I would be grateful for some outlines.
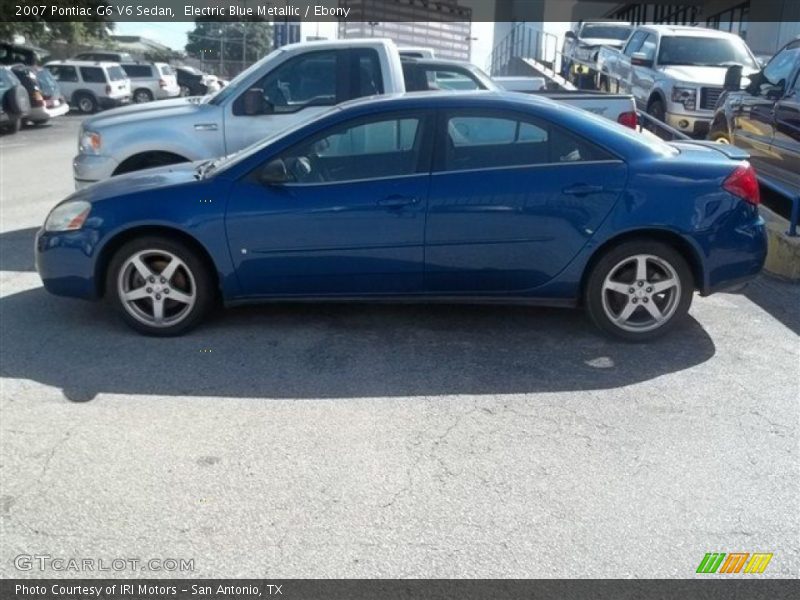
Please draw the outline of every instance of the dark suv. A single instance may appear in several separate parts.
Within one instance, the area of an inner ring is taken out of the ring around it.
[[[724,143],[731,143],[751,153],[751,161],[758,173],[785,186],[796,195],[800,193],[800,38],[796,38],[779,51],[760,72],[750,76],[750,83],[744,90],[740,90],[738,85],[730,85],[733,89],[725,92],[719,99],[709,134],[709,139]]]

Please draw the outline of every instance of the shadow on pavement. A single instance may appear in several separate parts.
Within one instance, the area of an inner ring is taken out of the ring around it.
[[[35,271],[34,260],[34,247],[35,235],[39,228],[31,228],[12,231],[0,234],[0,270],[5,271]]]
[[[605,389],[636,383],[698,365],[715,355],[712,340],[694,319],[689,319],[664,339],[645,345],[622,344],[600,337],[580,311],[496,306],[440,306],[301,304],[269,305],[228,310],[188,336],[168,339],[145,338],[128,330],[106,306],[54,297],[39,287],[0,299],[0,332],[5,350],[2,365],[3,376],[28,379],[60,388],[70,401],[89,401],[99,393],[280,398],[332,398],[496,394]]]
[[[748,285],[744,291],[745,296],[758,305],[776,319],[782,323],[796,334],[800,335],[800,284],[781,280],[763,274]]]

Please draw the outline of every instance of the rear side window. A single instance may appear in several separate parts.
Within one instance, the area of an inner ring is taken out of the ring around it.
[[[102,68],[98,67],[80,67],[81,76],[84,82],[89,83],[105,83],[106,81],[105,74]]]
[[[496,115],[469,114],[465,115],[451,115],[447,120],[446,137],[440,170],[449,171],[467,170],[605,160],[613,160],[613,156],[589,142],[561,128],[543,121]]]
[[[125,71],[119,66],[112,66],[107,69],[111,81],[118,81],[123,80],[127,78]],[[150,72],[148,66],[148,73]]]
[[[46,67],[55,77],[59,82],[78,82],[78,76],[76,68],[72,66],[62,65],[50,65]]]
[[[132,78],[153,78],[152,68],[148,65],[121,65],[127,75]]]

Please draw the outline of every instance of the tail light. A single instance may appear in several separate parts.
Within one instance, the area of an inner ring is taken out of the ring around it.
[[[162,78],[160,79],[159,80],[159,86],[162,88],[166,88],[167,86],[167,82]]]
[[[760,192],[759,185],[755,171],[749,163],[744,163],[735,169],[725,180],[722,185],[723,189],[736,196],[753,205],[758,205],[760,202]]]
[[[40,107],[45,105],[45,101],[40,91],[34,91],[32,95],[32,103],[34,107]]]
[[[108,83],[105,87],[105,91],[107,95],[110,95],[112,92],[112,86],[109,84]]]
[[[618,123],[624,126],[634,129],[638,128],[638,120],[637,113],[634,111],[622,112],[618,117]]]

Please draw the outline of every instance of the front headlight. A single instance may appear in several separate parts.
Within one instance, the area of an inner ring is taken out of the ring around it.
[[[672,101],[683,105],[686,110],[695,110],[696,104],[697,91],[695,88],[675,87],[672,92]]]
[[[45,222],[45,230],[53,232],[56,231],[68,231],[81,229],[89,214],[91,207],[90,203],[85,201],[71,201],[59,205],[54,208],[48,216]]]
[[[79,139],[79,152],[85,154],[98,154],[100,150],[102,142],[102,139],[100,134],[96,132],[86,130],[81,132]]]

